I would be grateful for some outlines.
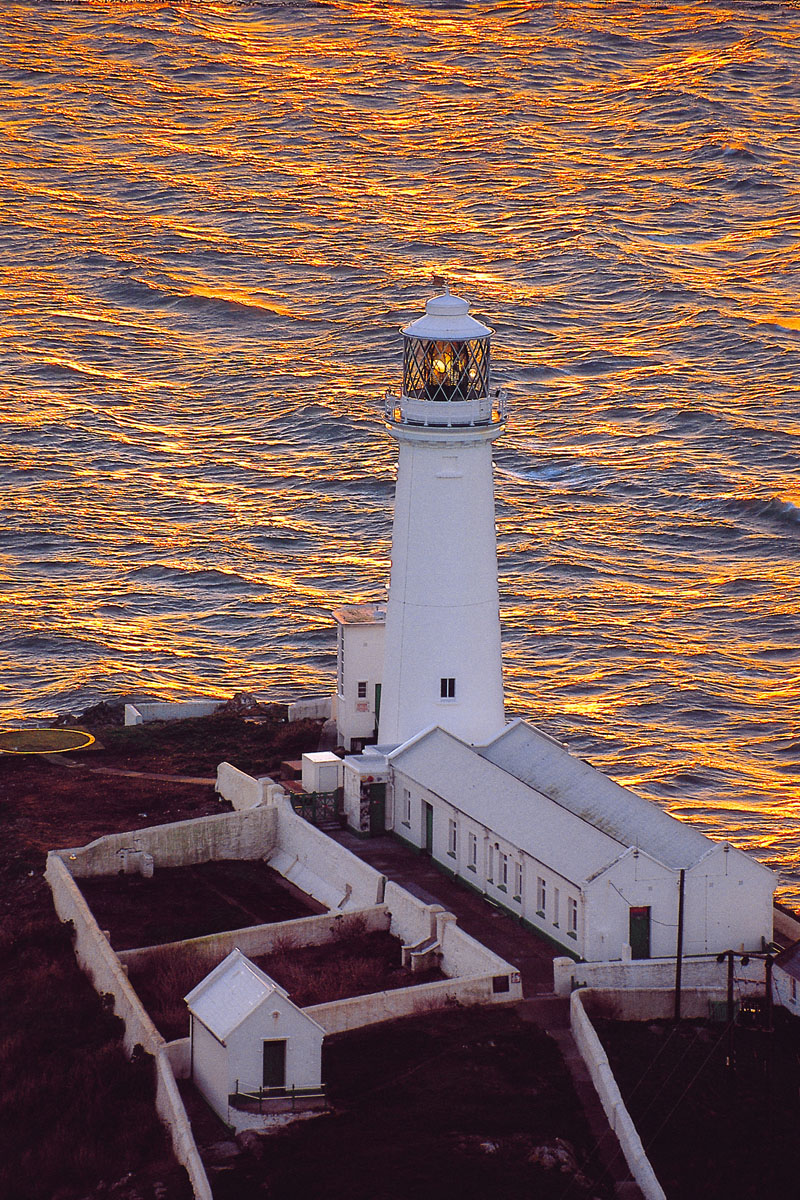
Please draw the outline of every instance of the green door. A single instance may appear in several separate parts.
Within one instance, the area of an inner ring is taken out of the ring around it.
[[[423,806],[425,833],[424,852],[429,855],[432,855],[433,847],[433,808],[429,803],[423,801]]]
[[[645,959],[650,957],[650,935],[651,911],[649,906],[630,907],[629,924],[629,935],[632,957],[636,959]]]
[[[385,833],[385,803],[386,783],[372,783],[370,787],[369,814],[371,836],[378,836]]]
[[[263,1041],[263,1078],[262,1083],[264,1087],[285,1087],[286,1040]]]
[[[375,686],[375,710],[376,728],[379,721],[380,715],[382,684],[378,682]]]

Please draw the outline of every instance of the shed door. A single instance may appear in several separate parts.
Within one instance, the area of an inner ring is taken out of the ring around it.
[[[285,1087],[286,1040],[263,1041],[263,1073],[262,1086],[267,1087]]]
[[[644,959],[650,957],[650,915],[651,911],[649,906],[630,907],[629,923],[631,952],[634,959]]]

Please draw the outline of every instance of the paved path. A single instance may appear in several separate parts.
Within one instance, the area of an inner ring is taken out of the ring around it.
[[[561,952],[528,930],[510,915],[495,907],[481,895],[450,879],[434,866],[430,859],[410,850],[397,840],[388,836],[368,839],[361,839],[346,831],[331,831],[329,835],[357,856],[425,902],[440,904],[458,916],[458,926],[521,970],[524,996],[553,993],[552,960]]]
[[[392,837],[361,839],[346,831],[332,830],[329,835],[357,856],[425,902],[440,904],[457,916],[459,926],[520,970],[525,999],[514,1006],[520,1016],[548,1032],[558,1046],[595,1142],[594,1158],[613,1183],[614,1195],[621,1200],[641,1200],[641,1193],[631,1178],[617,1139],[610,1126],[569,1027],[569,1001],[553,994],[552,959],[562,953],[503,911],[495,908],[483,897],[444,875],[426,856],[415,853]]]

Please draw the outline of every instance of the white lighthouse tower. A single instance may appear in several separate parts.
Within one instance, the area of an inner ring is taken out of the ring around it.
[[[492,443],[504,429],[505,394],[490,391],[490,329],[470,316],[468,302],[447,292],[428,301],[425,315],[404,329],[403,394],[386,396],[387,427],[399,446],[390,589],[387,608],[378,740],[381,745],[399,745],[431,725],[439,726],[473,744],[481,744],[500,733],[504,718],[492,453]]]

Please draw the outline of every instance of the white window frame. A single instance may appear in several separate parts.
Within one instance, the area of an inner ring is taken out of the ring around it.
[[[507,853],[499,851],[499,878],[498,887],[504,891],[508,891],[508,867],[509,857]]]
[[[577,939],[578,925],[578,900],[572,897],[568,897],[568,934]]]
[[[545,878],[541,876],[537,878],[537,916],[546,917],[547,901],[547,882]]]
[[[553,925],[557,928],[559,927],[560,893],[560,889],[555,886],[553,897],[553,906],[554,910],[553,915]]]
[[[448,855],[454,858],[457,856],[458,834],[458,826],[456,820],[451,818],[448,825]]]
[[[403,825],[410,827],[411,821],[411,793],[409,788],[403,788],[403,807],[401,820]]]
[[[522,862],[516,859],[514,864],[515,876],[515,891],[514,896],[515,900],[522,901],[524,882],[524,871]]]
[[[478,839],[475,833],[470,831],[468,835],[468,858],[467,867],[477,873]]]

